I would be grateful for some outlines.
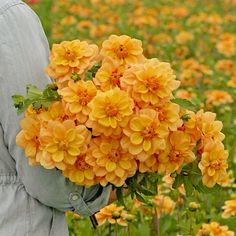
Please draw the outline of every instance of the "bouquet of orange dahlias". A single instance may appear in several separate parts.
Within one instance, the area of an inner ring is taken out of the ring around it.
[[[169,63],[163,62],[155,58],[149,59],[144,57],[141,41],[125,35],[120,36],[112,35],[103,42],[101,50],[95,45],[79,40],[67,41],[53,45],[50,57],[50,63],[46,70],[49,76],[54,79],[54,83],[48,85],[43,92],[31,84],[27,88],[27,97],[17,95],[13,96],[14,103],[19,112],[26,110],[25,116],[21,122],[21,130],[16,138],[17,144],[24,149],[30,165],[40,165],[47,169],[58,168],[63,175],[76,184],[88,187],[97,184],[104,186],[110,184],[118,189],[117,194],[121,197],[121,187],[126,184],[128,189],[127,195],[135,196],[143,201],[143,195],[156,195],[158,174],[170,174],[175,178],[174,187],[178,187],[184,183],[187,194],[192,194],[193,190],[204,191],[209,191],[208,187],[223,185],[228,182],[227,163],[228,154],[222,143],[224,136],[221,132],[223,122],[217,121],[215,113],[199,111],[187,100],[175,99],[173,93],[180,85]]]

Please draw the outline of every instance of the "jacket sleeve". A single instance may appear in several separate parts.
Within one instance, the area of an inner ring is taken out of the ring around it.
[[[15,144],[15,139],[16,135],[19,131],[19,123],[23,116],[17,116],[16,111],[12,104],[11,96],[14,94],[25,94],[25,89],[27,84],[34,84],[42,89],[47,84],[51,81],[44,72],[44,68],[48,65],[48,43],[39,20],[32,10],[20,0],[19,3],[8,7],[4,12],[0,12],[0,122],[3,128],[5,144],[10,154],[15,161],[17,173],[29,195],[37,199],[43,204],[57,209],[61,211],[71,210],[82,215],[91,215],[107,204],[110,191],[110,187],[103,188],[99,185],[88,188],[80,187],[72,183],[63,177],[60,171],[55,169],[51,170],[47,170],[41,167],[30,167],[27,159],[24,155],[22,150]]]

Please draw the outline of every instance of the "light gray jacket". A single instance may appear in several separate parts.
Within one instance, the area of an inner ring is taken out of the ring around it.
[[[19,0],[0,0],[0,236],[67,236],[68,232],[63,211],[71,210],[83,215],[91,215],[107,204],[110,188],[103,188],[99,186],[95,186],[88,189],[74,185],[64,178],[58,170],[47,170],[41,167],[29,167],[27,158],[24,155],[22,150],[16,146],[15,141],[16,134],[19,132],[19,122],[22,117],[17,116],[16,111],[12,104],[11,97],[14,94],[25,94],[25,88],[27,84],[34,84],[42,89],[50,80],[44,73],[44,69],[47,65],[49,52],[48,43],[38,18],[26,4]]]

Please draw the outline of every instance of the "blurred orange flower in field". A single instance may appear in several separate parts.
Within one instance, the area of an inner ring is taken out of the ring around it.
[[[124,218],[127,214],[127,212],[123,210],[124,208],[125,207],[120,207],[113,203],[103,208],[95,215],[99,225],[101,225],[105,223],[107,221],[112,224],[118,224],[122,226],[127,226],[127,224]]]
[[[80,155],[78,156],[74,165],[68,165],[66,170],[62,171],[64,176],[69,178],[69,180],[79,185],[85,186],[88,187],[96,184],[95,174],[92,167],[85,161],[85,156],[87,155],[83,154],[85,155]]]
[[[90,146],[89,153],[86,158],[87,163],[94,167],[94,172],[98,178],[101,185],[106,186],[108,182],[115,184],[117,186],[123,185],[126,178],[134,175],[137,169],[137,165],[133,155],[125,151],[121,148],[119,140],[110,139],[101,137],[95,139],[93,139],[93,143]]]
[[[203,184],[209,187],[213,187],[216,183],[220,183],[222,179],[226,177],[227,175],[226,170],[228,167],[227,161],[228,155],[228,153],[224,148],[223,144],[221,142],[217,142],[211,141],[213,142],[209,142],[205,145],[201,160],[198,165],[202,173],[203,177],[202,182],[203,180]]]
[[[163,215],[171,215],[173,213],[175,206],[175,202],[168,196],[161,195],[157,195],[153,200],[154,207],[156,208],[157,213],[157,217],[159,218]]]
[[[197,236],[202,236],[206,235],[215,236],[234,236],[234,232],[229,230],[228,227],[229,226],[222,226],[217,222],[212,222],[208,224],[203,224],[199,230],[198,231],[196,235]]]
[[[140,113],[131,118],[127,127],[125,127],[123,131],[125,135],[121,140],[121,145],[123,149],[129,151],[133,155],[137,155],[138,160],[145,161],[148,157],[150,155],[154,153],[159,150],[163,150],[165,147],[165,139],[169,133],[168,126],[160,126],[160,122],[158,119],[158,114],[155,110],[151,109],[143,109],[138,112]]]
[[[233,102],[233,98],[232,97],[228,92],[220,90],[210,90],[206,91],[206,104],[209,105],[218,106],[226,104],[229,104]]]
[[[151,59],[146,61],[143,65],[135,65],[129,69],[125,71],[124,75],[121,82],[121,87],[127,89],[134,100],[137,102],[151,103],[153,105],[157,104],[163,99],[172,98],[172,92],[179,87],[180,83],[179,81],[175,80],[175,76],[173,71],[171,68],[169,63],[160,62],[156,59]]]
[[[128,119],[132,114],[134,105],[132,99],[128,96],[126,92],[123,91],[118,88],[114,88],[116,89],[109,90],[105,92],[98,92],[97,96],[93,98],[89,104],[88,105],[91,110],[89,117],[91,120],[96,122],[105,127],[110,127],[114,129],[120,126],[125,125],[128,121],[127,117]]]
[[[217,44],[216,46],[219,52],[223,54],[228,57],[230,57],[236,54],[236,36],[234,34],[228,33],[223,33],[225,34],[221,35],[220,40]]]
[[[222,207],[224,211],[222,215],[223,218],[228,218],[236,215],[236,198],[234,199],[225,201],[225,205]]]
[[[112,60],[108,59],[105,59],[102,63],[102,65],[100,69],[98,70],[94,79],[94,83],[101,88],[102,91],[106,91],[110,89],[112,89],[116,87],[120,87],[120,81],[122,77],[125,70],[125,66],[121,65],[119,65],[117,61]]]
[[[232,75],[236,69],[236,64],[233,60],[225,59],[221,59],[223,60],[219,60],[215,65],[215,68],[220,71],[221,71],[227,75]]]
[[[89,109],[88,104],[93,98],[97,93],[97,89],[93,83],[92,81],[86,81],[80,80],[80,81],[73,82],[75,81],[69,81],[68,85],[69,86],[58,90],[58,94],[62,95],[62,99],[67,103],[67,106],[69,110],[72,114],[76,114],[78,120],[82,123],[86,122],[87,119],[90,111],[90,107]]]
[[[105,58],[107,57],[117,61],[121,64],[134,64],[142,61],[144,57],[143,55],[142,42],[139,40],[130,38],[129,36],[123,35],[121,36],[111,35],[108,39],[103,42],[101,51],[101,55]]]
[[[184,44],[188,42],[193,40],[193,35],[191,33],[184,31],[180,32],[177,36],[176,34],[176,39],[177,43],[182,44]]]

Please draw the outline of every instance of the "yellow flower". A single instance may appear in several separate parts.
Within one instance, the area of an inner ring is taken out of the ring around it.
[[[25,152],[25,156],[29,158],[29,165],[33,165],[37,164],[36,157],[37,153],[39,150],[41,145],[39,139],[40,127],[40,123],[38,119],[34,119],[33,117],[26,117],[22,119],[20,123],[21,127],[22,130],[17,134],[16,139],[16,143],[19,147],[23,148]]]
[[[155,110],[151,109],[144,109],[139,111],[139,113],[130,119],[128,126],[125,127],[123,131],[125,135],[121,138],[121,144],[123,149],[129,151],[133,155],[137,155],[137,159],[141,161],[145,161],[149,156],[153,154],[159,150],[163,150],[165,147],[165,139],[169,132],[167,126],[160,126],[160,122],[158,119],[158,114]]]
[[[81,71],[84,68],[88,67],[89,63],[89,59],[94,56],[94,52],[98,50],[96,45],[90,45],[86,42],[84,41],[74,40],[72,41],[64,41],[60,44],[54,44],[52,47],[52,56],[51,60],[52,64],[73,67],[81,67]]]
[[[171,132],[168,138],[168,140],[166,148],[164,151],[160,153],[158,157],[159,163],[158,169],[159,173],[163,173],[168,174],[172,173],[177,170],[181,167],[183,163],[189,163],[195,160],[195,155],[192,150],[194,146],[193,144],[190,136],[182,131],[177,131],[175,132]]]
[[[115,61],[113,60],[107,59],[105,60],[104,60],[100,69],[98,70],[94,79],[94,83],[101,88],[102,91],[106,91],[112,89],[116,87],[120,87],[120,80],[123,75],[125,68],[124,66],[120,65]]]
[[[217,44],[216,46],[219,52],[228,57],[230,57],[236,54],[236,39],[235,35],[234,35],[230,33],[223,33],[225,34],[221,35],[220,40]]]
[[[182,44],[184,44],[188,42],[193,40],[193,35],[191,33],[184,31],[180,32],[177,36],[176,34],[176,39],[177,43]]]
[[[130,37],[125,35],[119,36],[115,35],[111,35],[108,39],[104,41],[102,45],[101,54],[103,58],[109,58],[114,60],[120,63],[121,64],[135,64],[143,60],[143,54],[142,44],[140,40],[130,38]]]
[[[118,224],[122,226],[127,226],[127,224],[124,219],[127,214],[127,212],[122,209],[124,208],[123,206],[119,207],[115,204],[113,203],[101,209],[95,216],[97,220],[99,225],[101,225],[105,223],[107,221],[111,224]]]
[[[72,41],[64,41],[59,44],[53,44],[51,53],[50,58],[50,63],[46,70],[49,76],[57,80],[59,84],[66,81],[70,80],[70,77],[73,72],[77,73],[79,76],[83,77],[84,73],[87,69],[91,68],[95,62],[98,54],[98,47],[92,44],[90,45],[85,41],[74,40]]]
[[[222,215],[223,218],[228,218],[232,216],[235,216],[236,214],[236,198],[231,200],[225,201],[225,205],[222,207],[224,211]]]
[[[121,148],[119,140],[110,139],[102,137],[97,138],[92,140],[94,141],[90,144],[90,148],[86,157],[86,162],[90,164],[93,168],[94,172],[98,178],[101,185],[106,186],[108,182],[118,186],[122,186],[127,178],[133,176],[137,170],[137,166],[136,162],[134,158],[131,154],[126,152]]]
[[[161,125],[168,126],[168,127],[170,131],[177,131],[177,127],[178,128],[182,125],[182,121],[180,118],[180,106],[174,103],[167,101],[169,102],[166,102],[158,104],[154,107],[158,114],[158,118],[161,124]]]
[[[171,215],[173,213],[175,206],[175,202],[168,196],[161,195],[157,195],[153,200],[153,202],[157,212],[157,217],[159,218],[163,215],[167,215],[165,214]]]
[[[209,105],[218,106],[233,103],[233,99],[231,95],[228,92],[220,90],[210,90],[206,91],[206,104]]]
[[[178,88],[180,81],[175,80],[175,76],[171,68],[169,63],[160,62],[156,59],[150,59],[143,64],[131,66],[131,68],[125,71],[124,75],[121,82],[121,87],[128,90],[132,98],[137,102],[151,103],[153,105],[158,104],[161,100],[173,97],[172,96],[172,91]]]
[[[95,172],[94,174],[93,169],[85,160],[86,154],[78,156],[77,157],[75,164],[70,166],[67,166],[67,169],[63,171],[63,175],[66,177],[68,177],[70,181],[75,182],[76,184],[88,187],[96,184],[97,183],[95,179]]]
[[[133,113],[133,109],[134,105],[132,100],[128,95],[126,92],[122,91],[118,88],[114,88],[116,89],[109,90],[105,92],[101,92],[96,95],[91,101],[88,105],[91,110],[89,117],[92,121],[96,121],[98,123],[102,126],[106,127],[110,127],[114,129],[120,126],[125,123],[127,123],[127,118]]]
[[[90,140],[90,133],[84,125],[75,126],[75,123],[71,120],[65,120],[64,122],[54,121],[49,121],[48,126],[43,129],[41,129],[40,140],[44,149],[41,157],[39,158],[42,159],[47,158],[49,162],[53,162],[55,167],[62,170],[65,170],[67,165],[73,165],[76,161],[78,156],[86,152],[87,148],[87,145]]]
[[[206,235],[215,236],[234,236],[234,232],[228,230],[228,226],[222,226],[217,222],[211,222],[208,224],[203,224],[199,230],[198,231],[196,235],[197,236],[202,236]]]
[[[225,176],[226,172],[226,170],[228,167],[227,160],[228,156],[228,152],[224,150],[224,145],[220,142],[215,142],[211,141],[213,142],[209,142],[205,145],[201,160],[199,163],[199,167],[202,173],[203,177],[202,182],[203,180],[203,184],[209,187],[213,187],[216,183],[220,184],[221,179]]]
[[[76,82],[72,81],[69,81],[68,85],[69,86],[61,89],[60,91],[60,88],[58,92],[61,96],[62,94],[62,98],[67,104],[68,109],[72,114],[76,114],[76,115],[81,123],[87,122],[86,121],[90,112],[90,108],[88,107],[88,103],[96,96],[97,90],[95,86],[92,81],[85,81],[81,80]]]

